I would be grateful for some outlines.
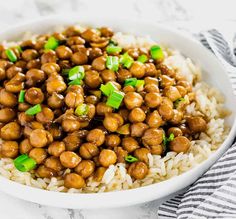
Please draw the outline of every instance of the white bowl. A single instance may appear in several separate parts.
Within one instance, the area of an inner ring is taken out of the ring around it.
[[[153,39],[166,44],[181,51],[185,55],[189,57],[196,63],[200,65],[206,71],[203,76],[203,80],[217,88],[226,96],[226,107],[232,111],[231,117],[227,118],[227,124],[232,128],[227,138],[218,150],[205,161],[201,164],[187,172],[181,175],[159,183],[135,189],[113,192],[93,194],[78,194],[62,193],[42,190],[17,183],[4,178],[0,176],[0,190],[13,196],[26,200],[46,205],[74,209],[83,208],[87,209],[120,207],[142,203],[157,199],[163,198],[191,184],[197,179],[223,154],[233,141],[236,130],[235,114],[236,115],[235,99],[232,88],[225,70],[215,57],[215,56],[208,51],[198,42],[174,30],[146,21],[139,22],[130,20],[114,19],[103,17],[96,17],[92,16],[84,17],[79,16],[69,17],[56,16],[43,19],[22,25],[17,26],[5,31],[0,34],[0,40],[19,40],[25,31],[30,31],[34,33],[42,33],[53,30],[55,26],[61,26],[70,24],[79,23],[91,26],[108,26],[117,31],[132,33],[138,35],[150,35]]]

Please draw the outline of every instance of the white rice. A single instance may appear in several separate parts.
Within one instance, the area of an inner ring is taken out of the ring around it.
[[[177,51],[165,48],[165,64],[184,75],[188,81],[195,84],[193,89],[196,94],[196,102],[191,103],[186,109],[186,113],[190,115],[203,115],[207,117],[209,121],[207,125],[207,129],[205,133],[201,133],[198,140],[191,141],[191,145],[189,151],[184,154],[182,153],[168,152],[165,157],[148,154],[149,164],[149,173],[144,179],[133,181],[131,177],[128,174],[124,164],[111,165],[106,171],[100,183],[92,179],[93,177],[88,178],[86,187],[82,189],[69,189],[65,188],[63,179],[53,177],[50,179],[35,178],[33,171],[31,173],[27,172],[24,173],[19,171],[14,167],[12,159],[4,158],[0,158],[0,175],[8,179],[27,185],[52,191],[75,193],[79,193],[84,192],[88,193],[114,191],[135,188],[148,185],[162,181],[178,175],[189,170],[205,160],[219,147],[226,137],[228,132],[228,128],[225,125],[224,117],[227,115],[227,111],[223,108],[224,102],[224,97],[215,89],[200,81],[201,77],[201,71],[190,59],[183,56]],[[113,38],[121,46],[125,48],[130,47],[144,47],[148,48],[152,45],[156,43],[148,37],[147,38],[134,36],[120,33],[116,33]],[[64,174],[69,173],[71,170],[67,169]],[[23,38],[26,39],[30,36],[27,32],[27,37]]]

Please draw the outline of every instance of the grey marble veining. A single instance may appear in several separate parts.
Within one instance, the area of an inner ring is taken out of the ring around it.
[[[228,0],[226,5],[224,0],[213,1],[209,0],[120,0],[0,0],[0,28],[3,29],[19,23],[49,15],[58,14],[65,16],[70,13],[87,14],[93,13],[97,14],[101,14],[105,13],[111,16],[117,16],[130,17],[138,19],[149,19],[156,22],[165,23],[166,25],[175,27],[187,32],[196,32],[205,28],[212,27],[213,24],[225,30],[227,25],[232,25],[236,19],[236,15],[233,9],[235,4],[235,0]],[[157,210],[159,202],[155,201],[140,205],[123,208],[100,210],[78,210],[62,209],[44,206],[20,200],[0,192],[0,218],[3,219],[85,219],[132,219],[151,219],[157,218]],[[232,21],[224,26],[223,18]],[[209,7],[212,6],[210,16],[209,13]],[[221,19],[219,22],[219,12]]]

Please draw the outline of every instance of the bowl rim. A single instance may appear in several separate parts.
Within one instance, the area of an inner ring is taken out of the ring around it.
[[[81,208],[89,209],[104,208],[120,207],[132,205],[150,201],[156,199],[160,199],[180,190],[190,184],[188,183],[182,183],[183,180],[187,180],[195,172],[202,171],[203,166],[207,169],[225,152],[233,140],[236,132],[236,118],[235,118],[229,134],[226,139],[218,149],[207,159],[195,167],[182,174],[164,181],[146,186],[127,190],[99,193],[65,193],[45,190],[24,185],[7,179],[0,175],[0,190],[10,195],[26,200],[45,205],[55,206],[53,207],[72,208],[76,209]],[[87,16],[72,15],[68,17],[61,17],[61,15],[53,15],[37,19],[22,23],[18,25],[12,26],[0,32],[0,35],[8,35],[14,33],[18,30],[27,28],[28,26],[44,24],[47,22],[59,21],[63,19],[73,24],[77,20],[86,21]],[[173,28],[167,27],[161,24],[157,24],[149,20],[142,19],[139,23],[141,25],[149,25],[169,32],[169,34],[177,35],[184,39],[191,44],[194,44],[198,46],[203,50],[207,58],[215,62],[224,74],[227,74],[226,70],[213,54],[208,51],[201,43],[189,36]],[[114,18],[113,21],[119,20],[120,21],[126,21],[127,19],[117,18]],[[129,19],[128,22],[133,23],[138,22],[133,19]],[[154,191],[159,189],[158,194]],[[231,87],[232,95],[234,90]],[[164,190],[163,187],[169,188]],[[102,15],[100,19],[104,18]],[[60,200],[59,202],[54,200]]]

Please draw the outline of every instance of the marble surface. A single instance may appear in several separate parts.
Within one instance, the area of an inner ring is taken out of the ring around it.
[[[56,14],[63,14],[64,17],[67,14],[74,13],[85,14],[89,15],[90,13],[105,14],[112,16],[130,17],[138,19],[148,19],[181,29],[182,30],[192,33],[212,27],[216,27],[223,31],[228,38],[232,40],[233,32],[231,27],[235,26],[236,18],[235,8],[236,4],[235,0],[169,0],[6,0],[0,0],[0,28],[3,29],[19,23],[45,16]],[[133,206],[125,208],[96,210],[78,210],[62,209],[44,206],[20,200],[0,192],[0,218],[5,219],[88,219],[132,219],[148,219],[157,218],[157,210],[160,203],[156,201],[137,206]]]

